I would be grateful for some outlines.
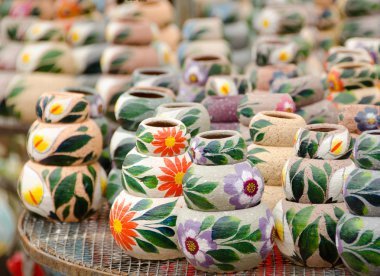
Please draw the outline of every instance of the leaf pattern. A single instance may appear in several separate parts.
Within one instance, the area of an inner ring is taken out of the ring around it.
[[[264,129],[269,126],[273,125],[272,123],[266,120],[262,119],[259,120],[255,121],[254,122],[254,123],[250,125],[250,135],[253,142],[260,142],[264,139],[265,135]]]

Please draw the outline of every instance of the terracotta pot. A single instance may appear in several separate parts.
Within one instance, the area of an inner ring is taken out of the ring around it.
[[[153,116],[156,108],[160,105],[164,103],[169,103],[173,101],[173,99],[170,94],[171,90],[162,88],[150,87],[134,87],[129,90],[121,95],[117,101],[115,105],[115,115],[116,119],[121,125],[124,129],[134,131],[136,130],[141,121],[145,119]]]
[[[281,111],[288,112],[292,113],[296,111],[296,107],[293,100],[289,94],[271,94],[261,92],[251,93],[243,96],[241,100],[237,110],[237,114],[239,118],[240,123],[248,127],[252,119],[256,114],[262,111]]]
[[[380,107],[373,105],[369,105],[358,104],[354,105],[345,105],[340,108],[339,117],[339,124],[344,125],[348,129],[350,133],[355,133],[359,134],[364,131],[371,130],[375,130],[379,128],[380,122]]]
[[[169,103],[160,105],[156,110],[156,117],[161,118],[173,118],[182,121],[186,127],[188,133],[193,137],[199,133],[210,130],[210,120],[209,115],[207,111],[203,105],[198,103],[189,103]]]
[[[258,266],[261,261],[265,259],[269,252],[272,250],[274,233],[274,226],[273,217],[269,209],[262,202],[258,205],[250,208],[238,210],[218,212],[203,212],[194,210],[184,207],[178,210],[177,227],[177,232],[180,250],[182,251],[188,261],[197,269],[210,272],[224,273],[226,272],[248,270]],[[222,242],[228,239],[229,243]],[[242,236],[236,233],[244,233]],[[244,247],[240,245],[244,243]]]
[[[220,18],[214,17],[209,18],[193,18],[187,19],[184,23],[182,30],[182,36],[184,40],[204,40],[223,39],[223,24]]]
[[[122,168],[122,165],[126,155],[131,150],[135,147],[136,143],[136,136],[135,132],[126,130],[119,126],[113,134],[110,143],[110,150],[111,158],[117,168],[120,169]]]
[[[298,129],[306,125],[304,119],[299,115],[286,112],[274,111],[264,111],[259,113],[253,117],[250,123],[250,132],[253,143],[260,145],[268,146],[289,147],[293,146],[294,142],[294,138],[296,133]]]
[[[122,175],[121,170],[117,168],[114,168],[109,172],[107,182],[107,187],[105,192],[105,196],[109,204],[112,205],[118,195],[124,190],[122,184],[122,180],[121,182]]]
[[[368,217],[358,216],[347,213],[340,219],[337,226],[336,239],[338,253],[346,267],[355,275],[369,275],[374,276],[378,274],[379,255],[373,251],[378,249],[377,241],[379,240],[380,234],[378,226],[380,222],[380,217]]]
[[[281,186],[273,186],[265,185],[264,190],[264,191],[261,202],[262,202],[268,206],[270,210],[274,210],[273,209],[277,203],[279,201],[284,198],[283,189]]]
[[[338,123],[338,110],[337,108],[334,104],[327,100],[324,100],[308,105],[301,108],[296,111],[297,114],[304,118],[304,120],[308,123],[306,124],[327,123],[334,124]]]
[[[266,186],[282,186],[282,176],[281,172],[285,164],[290,157],[294,156],[294,149],[291,147],[277,147],[276,145],[272,146],[264,146],[252,144],[248,148],[247,159],[258,168],[262,175],[264,179]]]
[[[310,267],[333,267],[340,263],[340,259],[335,244],[335,235],[336,225],[339,219],[343,216],[346,210],[344,203],[316,204],[304,204],[281,200],[276,206],[273,211],[273,215],[275,220],[276,230],[276,245],[283,255],[295,264]]]
[[[372,58],[374,63],[379,63],[380,59],[380,53],[379,51],[380,41],[378,38],[362,37],[358,38],[354,37],[355,38],[350,38],[346,40],[345,45],[347,48],[352,49],[364,49],[369,53]]]
[[[338,64],[346,62],[363,63],[373,64],[373,60],[371,56],[366,50],[358,48],[359,49],[350,49],[345,47],[337,46],[339,47],[334,47],[329,50],[325,66],[327,71],[331,70],[333,66],[337,65]]]
[[[74,46],[81,46],[85,45],[101,43],[105,41],[104,33],[105,31],[105,26],[104,22],[86,21],[75,21],[71,26],[66,35],[66,41],[70,44]]]
[[[177,94],[179,89],[179,78],[178,74],[174,70],[167,68],[153,67],[155,68],[142,68],[134,70],[132,77],[134,86],[151,86],[168,88],[172,90],[173,92]]]
[[[357,138],[355,142],[353,153],[354,161],[358,166],[366,169],[375,170],[380,170],[380,160],[377,158],[378,150],[380,146],[380,141],[379,137],[380,131],[378,130],[372,130],[370,131],[366,131],[359,136]]]
[[[97,162],[90,165],[74,166],[48,166],[28,161],[25,165],[20,176],[18,188],[18,193],[22,202],[27,209],[44,217],[63,222],[77,222],[89,216],[100,207],[102,194],[104,193],[107,183],[107,178],[105,172]]]
[[[308,125],[299,129],[295,136],[295,151],[298,157],[302,157],[320,159],[338,159],[347,158],[351,155],[351,151],[353,146],[353,142],[347,128],[343,126],[334,124],[314,124],[312,125]]]
[[[216,123],[218,122],[221,123],[238,122],[237,111],[238,106],[242,96],[238,95],[239,96],[227,96],[229,97],[221,96],[215,96],[207,97],[202,103],[207,110],[210,116],[211,122]]]
[[[246,94],[252,92],[252,88],[250,83],[246,77],[242,75],[232,75],[228,76],[213,76],[209,77],[208,82],[207,80],[205,91],[206,89],[206,96],[236,96],[240,94]]]
[[[179,206],[177,202],[179,197],[163,198],[143,198],[130,195],[126,191],[122,191],[116,198],[110,211],[110,228],[117,245],[121,247],[129,256],[140,259],[157,260],[162,260],[173,259],[182,257],[182,253],[178,249],[178,244],[175,223]]]

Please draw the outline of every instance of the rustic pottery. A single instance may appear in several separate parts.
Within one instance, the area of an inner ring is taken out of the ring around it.
[[[371,87],[355,89],[353,90],[347,90],[339,92],[330,93],[327,98],[327,100],[331,101],[340,108],[346,104],[376,104],[380,102],[379,89],[378,87],[374,86],[374,83],[371,84],[370,81],[364,81],[367,85],[372,85]]]
[[[353,153],[354,161],[359,167],[371,170],[380,170],[380,161],[378,157],[380,146],[380,130],[370,130],[363,133],[356,139],[354,148]]]
[[[331,68],[335,65],[346,62],[365,63],[373,64],[373,60],[371,56],[366,50],[362,49],[350,49],[345,47],[337,46],[338,47],[334,47],[329,50],[328,55],[325,66],[327,71],[331,70]]]
[[[364,131],[371,130],[377,130],[380,125],[380,107],[373,105],[355,104],[357,105],[345,105],[340,108],[339,115],[339,124],[344,125],[348,129],[350,133],[354,133],[359,134]]]
[[[296,111],[297,114],[304,118],[304,120],[308,123],[306,124],[327,123],[334,124],[338,123],[338,111],[335,105],[331,102],[327,100],[323,100],[300,108]]]
[[[179,89],[179,77],[177,73],[172,69],[156,67],[154,68],[141,68],[134,70],[132,77],[134,86],[145,87],[162,87],[171,89],[175,93],[177,94]]]
[[[65,40],[73,46],[81,46],[101,43],[105,41],[104,32],[105,26],[103,22],[89,21],[77,21],[72,24],[70,28],[66,34]]]
[[[249,34],[250,36],[250,30],[248,25],[247,22],[246,22],[242,20],[238,20],[240,21],[232,22],[224,25],[224,35],[226,39],[230,44],[230,45],[234,50],[235,53],[239,48],[239,50],[243,48],[248,49],[250,53],[250,39]]]

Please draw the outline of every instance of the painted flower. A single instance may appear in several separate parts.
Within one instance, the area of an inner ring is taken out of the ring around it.
[[[33,156],[35,160],[40,160],[44,158],[49,152],[49,151],[55,142],[60,133],[62,132],[64,128],[60,127],[56,127],[58,128],[45,128],[37,129],[31,132],[28,139],[28,145],[27,143],[28,152]]]
[[[126,202],[124,198],[118,197],[115,201],[112,207],[110,214],[110,228],[113,236],[118,245],[127,250],[132,250],[132,246],[136,245],[134,238],[138,236],[137,232],[135,230],[138,224],[131,221],[136,213],[129,211],[131,204]]]
[[[290,228],[283,210],[282,202],[281,201],[277,203],[277,204],[273,210],[273,215],[275,224],[275,228],[276,232],[275,234],[276,244],[282,253],[286,256],[291,256],[295,253],[295,248],[293,240],[291,233]]]
[[[354,119],[357,124],[357,128],[361,131],[374,130],[378,129],[378,128],[380,124],[380,117],[378,114],[378,110],[375,108],[367,107],[362,111],[358,112]]]
[[[186,68],[184,74],[184,78],[187,83],[195,85],[203,85],[206,83],[208,76],[208,71],[205,67],[197,65],[196,63],[190,63]]]
[[[67,113],[67,109],[70,105],[71,101],[71,99],[58,99],[50,102],[47,106],[45,110],[45,117],[54,121],[58,121],[64,117]]]
[[[280,17],[278,13],[275,11],[271,9],[264,9],[259,15],[254,22],[254,25],[257,31],[264,34],[274,34],[278,33]]]
[[[25,202],[29,205],[36,207],[40,205],[43,199],[44,195],[44,187],[42,179],[39,176],[35,171],[31,169],[27,166],[26,165],[22,174],[21,182],[19,182],[23,184],[20,187],[20,193],[21,197],[23,200]]]
[[[281,111],[293,113],[296,111],[296,106],[292,98],[287,95],[283,95],[280,99],[280,101],[277,105],[276,107],[276,111]]]
[[[200,231],[201,223],[196,221],[191,220],[187,220],[184,224],[180,223],[177,232],[179,241],[179,245],[182,249],[182,251],[190,263],[196,266],[200,266],[206,268],[213,265],[214,261],[206,252],[210,250],[214,250],[217,248],[217,244],[212,240],[212,231],[203,231],[201,234]]]
[[[186,145],[186,138],[182,130],[177,131],[173,126],[172,128],[163,128],[162,130],[158,130],[158,133],[154,135],[154,139],[151,143],[156,149],[154,150],[154,154],[161,154],[162,157],[167,156],[171,156],[180,154],[181,150],[185,149]]]
[[[192,163],[187,161],[184,155],[181,162],[180,158],[176,157],[174,162],[168,158],[164,158],[164,162],[167,167],[159,167],[164,174],[165,175],[158,176],[158,179],[164,183],[159,186],[157,190],[163,191],[167,191],[164,197],[178,196],[182,195],[182,181],[185,174],[188,169]]]
[[[197,164],[203,165],[207,163],[207,159],[204,155],[204,147],[200,145],[200,140],[198,137],[194,137],[196,138],[192,139],[190,150],[190,154],[192,158],[193,162],[194,162],[195,158],[197,160]]]
[[[238,95],[238,92],[236,86],[234,82],[224,77],[214,77],[216,90],[217,94],[223,96],[231,96]]]
[[[258,169],[252,166],[248,163],[239,163],[234,166],[236,174],[229,174],[224,177],[224,191],[228,194],[232,196],[229,200],[230,204],[234,205],[237,209],[241,209],[254,206],[260,201],[264,188],[264,184],[263,179]]]
[[[59,18],[66,18],[78,16],[82,13],[82,10],[79,3],[77,1],[73,0],[61,0],[56,2],[56,16]]]
[[[276,233],[275,229],[275,225],[273,216],[270,210],[268,208],[266,211],[266,217],[263,217],[259,219],[259,228],[261,232],[261,238],[264,243],[260,251],[260,256],[261,254],[262,259],[265,259],[269,252],[272,250],[275,238]]]
[[[340,92],[344,90],[344,86],[342,81],[340,78],[340,73],[336,71],[333,70],[332,69],[328,75],[327,82],[328,82],[328,86],[331,92]]]
[[[291,43],[290,44],[275,50],[274,50],[270,56],[270,63],[273,64],[285,63],[289,63],[293,61],[295,52],[296,52],[295,45],[296,44]]]

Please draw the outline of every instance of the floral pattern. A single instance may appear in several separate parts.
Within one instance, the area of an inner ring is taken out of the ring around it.
[[[286,95],[285,95],[281,97],[280,101],[277,105],[276,107],[276,111],[281,111],[293,113],[296,111],[296,106],[293,100]]]
[[[380,153],[379,151],[380,141],[377,130],[370,130],[361,134],[356,140],[354,147],[353,153],[354,161],[357,165],[357,166],[365,169],[374,170],[380,170]]]
[[[276,234],[274,219],[272,214],[270,210],[268,208],[266,211],[266,216],[259,219],[259,228],[262,234],[261,238],[264,242],[263,246],[260,251],[261,257],[264,259],[272,249],[275,240]]]
[[[184,141],[187,140],[182,130],[177,131],[175,127],[171,128],[164,128],[161,130],[159,130],[157,134],[153,135],[154,139],[151,144],[155,147],[154,154],[161,154],[161,156],[171,156],[180,154],[182,150],[186,148]]]
[[[374,130],[378,129],[380,125],[380,115],[378,115],[378,110],[375,108],[367,107],[362,111],[358,112],[354,119],[357,124],[357,128],[361,131]]]
[[[198,86],[205,85],[205,84],[208,78],[208,71],[206,67],[204,66],[200,66],[196,63],[190,63],[186,68],[184,72],[184,79],[186,83],[193,85],[200,85]]]
[[[340,92],[344,90],[344,86],[343,82],[340,77],[340,73],[336,71],[332,70],[331,70],[328,75],[328,80],[327,78],[328,86],[331,92]]]

